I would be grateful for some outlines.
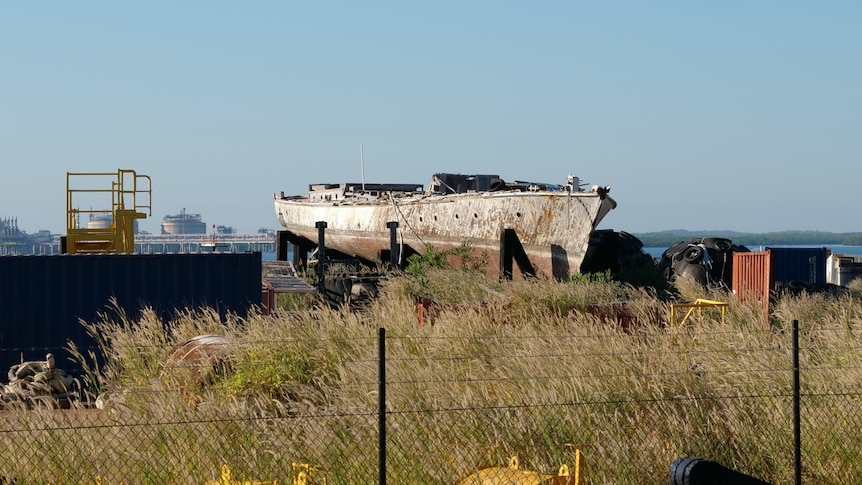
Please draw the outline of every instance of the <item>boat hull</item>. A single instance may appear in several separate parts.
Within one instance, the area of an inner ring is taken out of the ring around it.
[[[365,200],[331,202],[311,201],[303,197],[275,197],[275,211],[280,224],[287,230],[315,242],[318,236],[317,222],[326,222],[325,246],[343,253],[371,260],[379,260],[382,252],[390,249],[391,232],[386,223],[397,222],[397,243],[409,246],[418,253],[423,253],[428,245],[442,251],[468,244],[473,247],[476,255],[487,254],[489,272],[494,273],[500,270],[501,239],[506,228],[514,230],[535,272],[560,279],[578,271],[588,247],[591,233],[606,214],[616,205],[612,198],[593,192],[575,192],[547,191],[531,192],[511,191],[422,196],[397,198],[384,202]]]

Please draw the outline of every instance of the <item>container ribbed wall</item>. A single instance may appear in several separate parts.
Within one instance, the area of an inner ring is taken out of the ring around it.
[[[166,322],[179,310],[190,308],[215,308],[223,318],[230,312],[244,317],[252,307],[261,304],[261,253],[201,253],[197,254],[82,254],[6,256],[0,258],[0,368],[26,360],[42,360],[48,351],[58,356],[57,362],[66,362],[67,339],[81,346],[91,346],[95,344],[78,320],[96,321],[100,312],[113,313],[110,299],[115,298],[119,307],[131,318],[136,318],[144,308],[152,308]]]
[[[772,291],[779,291],[784,288],[821,287],[826,284],[826,265],[829,252],[828,248],[768,248],[764,251],[756,252],[734,252],[733,257],[733,267],[732,290],[743,301],[758,301],[768,314],[769,299]]]
[[[758,302],[763,308],[764,312],[768,312],[769,295],[771,286],[771,254],[767,251],[759,252],[733,252],[732,290],[743,302]]]

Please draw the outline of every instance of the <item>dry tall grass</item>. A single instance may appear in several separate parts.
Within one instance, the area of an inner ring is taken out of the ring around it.
[[[218,478],[221,465],[228,464],[236,478],[290,482],[291,463],[308,463],[326,471],[330,483],[374,484],[377,474],[378,328],[386,328],[387,475],[390,483],[454,483],[482,464],[504,464],[515,454],[523,467],[550,474],[564,462],[572,466],[573,445],[584,451],[583,483],[666,483],[670,464],[678,457],[696,454],[777,484],[792,482],[791,321],[798,318],[802,325],[803,443],[806,483],[845,483],[862,474],[857,444],[862,438],[862,411],[858,411],[862,300],[858,286],[838,295],[785,296],[776,303],[772,319],[727,294],[678,281],[681,299],[709,298],[730,303],[723,322],[718,311],[707,309],[681,326],[668,322],[669,304],[621,283],[529,281],[501,282],[464,270],[431,271],[421,285],[408,276],[394,276],[384,283],[378,298],[356,311],[321,306],[221,323],[216,312],[188,312],[167,323],[148,312],[137,322],[116,315],[90,325],[103,341],[105,360],[97,366],[86,358],[93,386],[110,396],[107,410],[7,410],[0,426],[0,440],[4,441],[3,473],[24,483],[88,483],[100,476],[104,483],[201,483]],[[228,343],[229,369],[202,382],[178,365],[165,365],[172,348],[201,333],[223,335]],[[635,324],[624,330],[619,323],[590,310],[597,304],[625,301]],[[416,292],[446,305],[423,327],[417,322]]]

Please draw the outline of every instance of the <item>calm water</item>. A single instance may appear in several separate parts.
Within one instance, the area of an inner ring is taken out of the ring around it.
[[[853,254],[855,255],[862,254],[862,246],[835,245],[825,244],[811,244],[809,245],[780,245],[762,246],[746,245],[750,251],[761,251],[769,247],[780,248],[784,247],[809,248],[815,248],[826,247],[834,254]],[[667,247],[643,247],[645,252],[654,258],[660,258]]]

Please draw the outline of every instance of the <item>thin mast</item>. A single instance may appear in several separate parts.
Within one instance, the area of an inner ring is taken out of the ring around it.
[[[360,145],[361,173],[362,190],[363,192],[365,191],[365,187],[364,166],[364,147],[362,142]]]

